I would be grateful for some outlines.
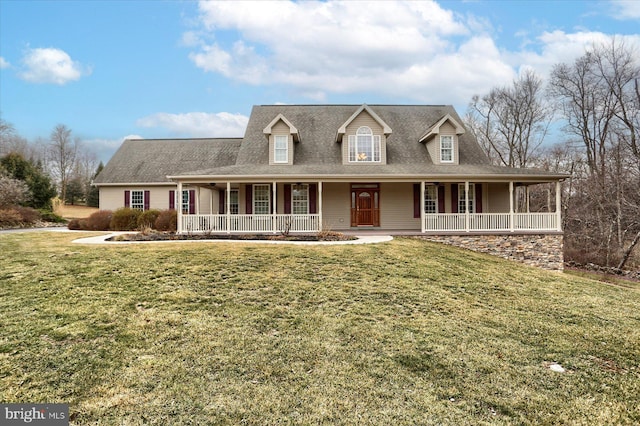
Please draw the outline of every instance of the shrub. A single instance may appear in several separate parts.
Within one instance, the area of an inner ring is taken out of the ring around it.
[[[73,219],[71,220],[70,220],[67,226],[69,230],[81,230],[80,222],[79,219]]]
[[[145,211],[140,214],[137,221],[137,225],[140,230],[147,228],[153,228],[157,219],[160,215],[160,211],[155,209],[151,209]]]
[[[175,232],[177,229],[177,214],[176,210],[164,210],[160,212],[160,213],[154,224],[155,229],[161,231],[166,231]]]
[[[41,216],[39,212],[33,208],[27,207],[15,206],[17,207],[12,208],[19,213],[21,217],[21,222],[27,224],[32,224],[41,219]]]
[[[86,228],[81,228],[83,229],[99,231],[106,231],[110,230],[111,223],[113,215],[113,212],[109,210],[100,210],[93,213],[84,221]],[[80,221],[81,226],[83,221]]]
[[[14,209],[5,209],[0,211],[0,227],[15,226],[21,224],[22,217],[18,211]]]
[[[141,212],[140,210],[128,208],[121,208],[116,210],[113,214],[111,219],[110,226],[111,230],[118,231],[131,231],[137,229],[137,222]]]
[[[51,211],[43,209],[38,209],[39,212],[43,221],[57,223],[65,223],[68,221],[67,220]]]

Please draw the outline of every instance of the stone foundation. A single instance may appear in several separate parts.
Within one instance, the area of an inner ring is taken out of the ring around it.
[[[418,237],[426,240],[438,242],[492,255],[549,270],[562,271],[564,262],[563,253],[563,234],[512,234],[510,235],[456,235],[422,236]]]

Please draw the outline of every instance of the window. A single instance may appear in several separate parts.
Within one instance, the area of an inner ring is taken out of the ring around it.
[[[270,214],[270,185],[266,184],[267,185],[253,185],[253,214]]]
[[[428,214],[431,213],[437,213],[437,207],[438,203],[437,196],[437,187],[434,185],[426,185],[424,193],[425,200],[424,201],[424,212]]]
[[[144,210],[144,191],[140,190],[133,190],[132,192],[131,190],[131,195],[130,208],[140,210]]]
[[[284,135],[276,135],[274,138],[274,163],[288,163],[288,136]]]
[[[230,199],[229,202],[229,210],[230,214],[238,214],[239,212],[238,194],[238,190],[231,190],[229,194]]]
[[[374,135],[369,127],[363,126],[358,129],[355,135],[349,135],[349,162],[381,162],[381,142],[380,135]]]
[[[182,193],[182,205],[181,203],[182,209],[182,213],[185,214],[190,214],[190,191],[188,190],[183,190]]]
[[[458,195],[458,213],[466,213],[465,190],[465,184],[459,184]],[[475,208],[475,184],[469,184],[469,212],[474,214]]]
[[[291,194],[292,200],[292,214],[309,214],[309,189],[308,184],[297,184],[292,186]]]
[[[454,161],[453,154],[453,136],[448,135],[440,136],[440,158],[441,162],[446,163],[451,163]]]

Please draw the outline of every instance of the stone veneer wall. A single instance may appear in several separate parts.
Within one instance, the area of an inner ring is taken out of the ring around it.
[[[418,237],[426,240],[443,243],[501,257],[544,269],[562,271],[564,263],[563,250],[563,234],[522,234],[500,235],[475,235],[456,235],[422,236]]]

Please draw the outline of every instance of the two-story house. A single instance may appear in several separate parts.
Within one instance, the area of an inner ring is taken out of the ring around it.
[[[126,140],[93,183],[99,187],[101,209],[115,209],[120,207],[170,209],[178,207],[178,232],[246,233],[313,232],[323,229],[405,231],[428,234],[506,232],[561,232],[559,181],[567,176],[538,170],[493,166],[451,106],[385,105],[271,105],[253,107],[244,138],[220,139]],[[556,182],[555,203],[545,212],[516,211],[514,200],[515,187]]]

